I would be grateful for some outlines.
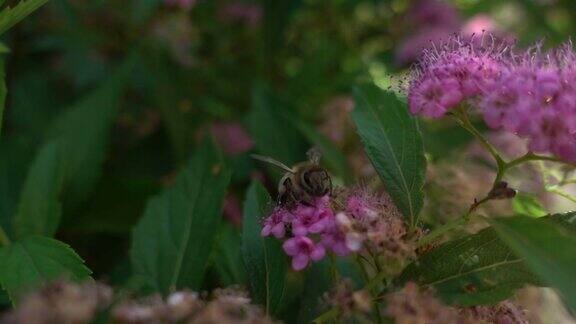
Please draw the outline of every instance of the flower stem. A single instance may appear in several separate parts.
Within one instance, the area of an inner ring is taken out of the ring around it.
[[[488,152],[492,155],[496,162],[500,171],[500,167],[506,164],[501,156],[496,149],[484,136],[471,122],[466,111],[464,107],[460,107],[454,111],[454,115],[461,126],[473,135]]]
[[[502,181],[507,171],[526,162],[535,161],[547,161],[566,164],[567,165],[576,168],[576,163],[565,161],[555,157],[538,155],[532,152],[529,152],[518,158],[507,162],[502,157],[498,151],[484,136],[471,122],[465,108],[461,106],[454,110],[451,114],[455,117],[459,124],[476,138],[480,143],[493,157],[497,165],[497,173],[493,183],[492,190]],[[449,222],[435,229],[418,241],[417,246],[421,247],[431,243],[446,233],[459,227],[465,224],[469,221],[471,214],[481,205],[493,199],[489,195],[484,198],[473,203],[470,207],[466,214],[462,217]]]
[[[538,155],[532,152],[529,152],[524,155],[516,159],[506,163],[506,170],[510,169],[519,165],[526,162],[535,161],[547,161],[565,164],[572,167],[576,168],[576,163],[565,161],[554,157],[548,156]]]

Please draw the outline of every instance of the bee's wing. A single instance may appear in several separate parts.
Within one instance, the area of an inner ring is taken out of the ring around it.
[[[249,155],[255,159],[264,162],[274,165],[278,167],[287,172],[294,173],[295,173],[295,170],[287,166],[281,162],[274,159],[270,157],[254,154]]]

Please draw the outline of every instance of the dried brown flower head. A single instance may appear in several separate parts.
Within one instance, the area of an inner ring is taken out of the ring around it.
[[[22,300],[17,309],[6,317],[3,322],[8,323],[36,323],[40,324],[57,323],[86,323],[93,319],[97,312],[103,310],[109,306],[112,301],[113,292],[110,287],[94,282],[88,282],[81,284],[76,284],[63,281],[58,281],[45,286],[36,292],[29,295]]]

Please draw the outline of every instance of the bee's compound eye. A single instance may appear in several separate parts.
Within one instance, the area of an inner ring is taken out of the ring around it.
[[[316,196],[322,196],[326,194],[330,191],[331,184],[329,176],[326,171],[321,169],[319,170],[314,170],[308,171],[303,174],[303,184],[307,190],[307,191]]]

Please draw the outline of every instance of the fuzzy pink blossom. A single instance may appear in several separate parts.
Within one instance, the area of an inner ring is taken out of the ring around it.
[[[325,248],[321,244],[317,244],[312,240],[305,236],[297,236],[286,241],[283,245],[283,249],[288,255],[292,257],[292,265],[293,269],[298,271],[303,269],[312,261],[318,261],[322,259],[325,255]]]
[[[484,97],[480,100],[479,105],[487,124],[492,128],[505,130],[527,139],[530,150],[537,153],[551,153],[558,157],[568,161],[576,161],[576,89],[575,85],[576,79],[575,56],[571,44],[567,44],[559,49],[547,52],[542,51],[538,45],[503,68],[500,79],[486,88]]]
[[[478,41],[473,39],[464,41],[454,36],[452,40],[440,47],[425,50],[417,66],[413,71],[413,77],[408,90],[408,98],[410,110],[413,114],[419,114],[431,118],[439,118],[466,100],[473,98],[479,95],[499,78],[503,51],[495,41],[488,37],[480,42],[482,46],[477,46]]]

